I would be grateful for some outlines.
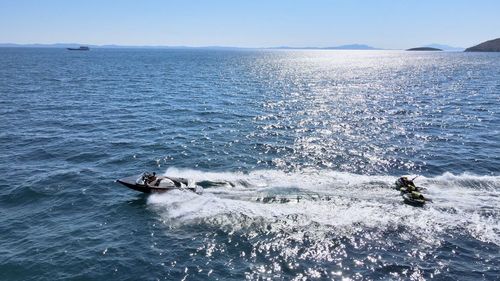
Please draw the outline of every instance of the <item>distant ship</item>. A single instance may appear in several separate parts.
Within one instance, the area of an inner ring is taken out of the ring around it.
[[[88,51],[90,50],[89,47],[85,46],[81,46],[78,48],[67,48],[67,50],[76,51]]]

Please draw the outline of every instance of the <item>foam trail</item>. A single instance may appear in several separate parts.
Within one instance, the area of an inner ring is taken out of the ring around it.
[[[161,215],[165,220],[179,224],[203,223],[234,229],[244,229],[250,226],[264,229],[271,228],[291,232],[291,228],[300,226],[307,230],[311,226],[320,232],[347,235],[366,229],[373,229],[378,233],[391,229],[401,228],[411,235],[419,234],[425,238],[426,243],[438,243],[440,235],[447,231],[465,232],[479,240],[490,242],[500,245],[500,222],[499,218],[500,194],[500,178],[495,176],[478,176],[469,174],[455,175],[447,173],[433,178],[420,177],[416,180],[416,184],[428,187],[426,192],[435,201],[423,208],[416,208],[403,204],[398,192],[392,189],[395,177],[387,176],[367,176],[331,171],[307,171],[288,173],[272,170],[261,170],[248,173],[214,172],[206,172],[194,170],[170,168],[164,174],[185,177],[196,181],[207,180],[231,182],[235,184],[206,189],[203,195],[180,192],[149,196],[148,201]],[[315,200],[305,197],[299,201],[292,200],[284,204],[263,204],[247,198],[256,198],[264,194],[278,194],[284,196],[292,196],[296,194],[312,193],[328,196],[329,200]]]

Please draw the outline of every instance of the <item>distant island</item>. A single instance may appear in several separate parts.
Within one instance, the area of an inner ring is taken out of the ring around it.
[[[408,51],[443,51],[442,49],[430,47],[415,47],[417,48],[412,48],[405,50]]]
[[[466,49],[465,52],[500,52],[500,38],[499,38],[491,40],[487,41],[486,41],[477,45]]]

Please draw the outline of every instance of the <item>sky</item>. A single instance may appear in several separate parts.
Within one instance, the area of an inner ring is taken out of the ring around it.
[[[436,43],[467,48],[483,41],[500,37],[499,0],[264,0],[53,0],[0,0],[0,43],[76,43],[98,45],[110,44],[129,45],[200,46],[228,46],[241,47],[310,46],[323,47],[357,43],[391,49],[402,49]]]

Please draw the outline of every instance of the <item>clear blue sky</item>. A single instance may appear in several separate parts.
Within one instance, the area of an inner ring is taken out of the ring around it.
[[[486,40],[500,37],[500,0],[163,0],[0,0],[0,43],[40,43],[73,42],[87,44],[163,45],[268,47],[273,46],[331,46],[355,43],[361,43],[384,48],[406,48],[432,43],[441,43],[456,46],[467,47]]]

